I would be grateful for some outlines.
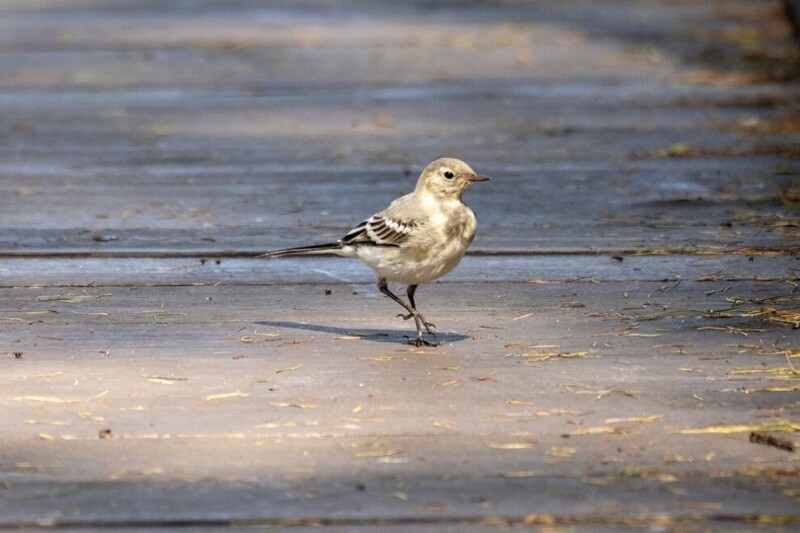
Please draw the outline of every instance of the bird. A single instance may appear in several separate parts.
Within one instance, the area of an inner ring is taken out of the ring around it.
[[[436,337],[436,327],[418,311],[415,301],[416,288],[421,284],[433,281],[450,272],[458,265],[474,238],[477,227],[477,220],[473,210],[462,201],[462,195],[473,183],[489,181],[488,177],[478,174],[466,163],[458,159],[446,157],[435,160],[424,168],[413,191],[392,201],[388,206],[360,223],[335,242],[277,250],[263,254],[259,257],[274,258],[295,256],[328,255],[357,258],[374,270],[378,277],[377,287],[381,292],[403,307],[407,314],[396,315],[406,320],[414,319],[416,327],[416,338],[408,338],[408,343],[417,347],[438,345],[425,339],[423,329],[431,336]],[[389,289],[388,282],[406,284],[408,303]]]

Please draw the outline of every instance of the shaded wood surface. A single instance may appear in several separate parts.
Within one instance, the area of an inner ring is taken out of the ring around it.
[[[666,512],[676,521],[753,520],[756,515],[794,515],[798,476],[787,451],[750,444],[749,426],[789,427],[800,389],[789,373],[776,373],[794,337],[765,317],[754,321],[746,312],[759,304],[743,305],[733,317],[709,317],[707,309],[730,310],[722,292],[708,296],[695,286],[657,283],[511,284],[461,283],[432,286],[422,295],[428,317],[440,324],[443,346],[419,350],[402,346],[408,325],[391,317],[392,306],[369,286],[338,287],[326,298],[320,286],[93,287],[81,290],[3,289],[2,298],[20,311],[2,318],[22,356],[9,362],[4,379],[5,409],[0,417],[6,480],[3,519],[7,525],[40,520],[74,525],[132,523],[227,523],[232,519],[277,521],[296,518],[358,524],[387,520],[474,521],[493,516],[515,522],[536,511],[568,523],[616,521],[637,516],[646,523]],[[771,298],[777,308],[797,306],[797,294],[772,282],[740,282],[734,294],[739,298]]]
[[[3,0],[0,8],[0,527],[92,528],[249,525],[342,530],[452,531],[582,525],[613,528],[796,528],[800,520],[797,452],[749,441],[752,432],[795,439],[800,430],[798,234],[798,51],[781,2],[628,0],[552,2],[216,2]],[[404,343],[411,327],[377,291],[368,268],[341,259],[258,260],[265,250],[335,239],[412,186],[422,165],[442,155],[460,157],[494,180],[471,189],[466,198],[479,217],[479,232],[468,256],[453,274],[418,291],[417,303],[440,330],[437,348],[412,349]]]

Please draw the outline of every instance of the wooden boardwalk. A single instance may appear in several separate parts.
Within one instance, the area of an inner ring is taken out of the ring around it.
[[[135,528],[253,526],[323,527],[331,531],[455,531],[560,526],[693,530],[757,527],[791,530],[800,524],[800,289],[800,143],[798,49],[780,1],[575,0],[568,2],[333,2],[0,0],[0,527]],[[265,261],[256,255],[267,250],[334,239],[394,198],[412,189],[422,165],[443,155],[462,158],[494,181],[470,189],[467,200],[479,217],[479,232],[469,255],[453,274],[418,291],[418,306],[440,327],[442,346],[417,350],[404,344],[411,327],[375,288],[373,274],[358,262],[324,258]]]

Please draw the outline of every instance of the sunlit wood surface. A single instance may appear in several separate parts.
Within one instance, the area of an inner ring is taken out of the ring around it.
[[[559,526],[724,529],[761,526],[791,529],[800,522],[800,457],[795,449],[800,431],[800,335],[798,48],[780,1],[573,0],[565,2],[140,1],[0,0],[0,527],[321,526],[331,531],[454,531]],[[333,258],[266,260],[256,257],[269,249],[330,241],[411,188],[425,163],[444,155],[459,157],[494,180],[473,187],[465,198],[479,216],[479,232],[468,256],[454,273],[417,291],[418,307],[439,327],[441,347],[416,349],[404,344],[414,325],[394,317],[400,309],[377,291],[371,271],[359,263]]]

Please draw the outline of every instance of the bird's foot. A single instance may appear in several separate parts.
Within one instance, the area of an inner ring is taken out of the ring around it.
[[[411,337],[405,336],[407,340],[408,344],[416,347],[427,346],[431,347],[435,347],[439,345],[439,343],[427,341],[421,336],[412,339]]]
[[[425,328],[427,332],[435,337],[436,335],[436,327],[433,323],[427,322],[424,318],[420,316],[420,317]]]
[[[436,327],[434,323],[429,322],[419,313],[415,316],[412,312],[406,315],[402,314],[398,314],[397,317],[401,317],[405,320],[408,320],[412,318],[418,319],[425,328],[427,332],[435,337],[436,335]]]

